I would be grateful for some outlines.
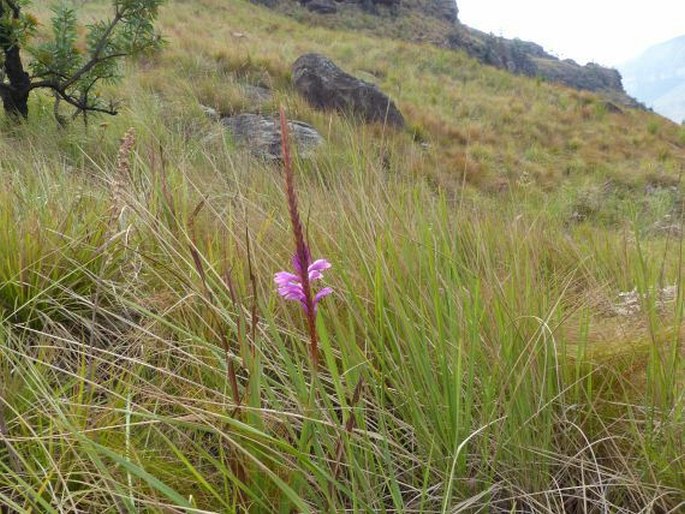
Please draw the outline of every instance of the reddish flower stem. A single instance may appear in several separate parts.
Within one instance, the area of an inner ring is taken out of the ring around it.
[[[295,266],[296,270],[300,277],[305,299],[305,308],[310,341],[310,356],[314,370],[318,370],[318,339],[315,320],[316,316],[308,273],[311,257],[305,240],[303,227],[299,213],[294,180],[294,174],[290,152],[288,126],[284,108],[280,106],[280,115],[281,142],[287,202],[296,248],[295,258],[299,265]]]

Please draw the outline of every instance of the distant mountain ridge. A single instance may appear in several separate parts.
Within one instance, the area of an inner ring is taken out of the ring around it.
[[[679,123],[685,120],[685,34],[660,44],[651,47],[638,57],[618,67],[624,78],[625,89],[632,95],[659,113]]]

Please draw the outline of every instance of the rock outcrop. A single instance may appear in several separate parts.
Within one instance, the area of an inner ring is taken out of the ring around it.
[[[426,13],[434,17],[448,21],[455,24],[458,20],[458,9],[456,0],[433,0],[429,2],[423,2]]]
[[[321,14],[335,14],[338,10],[336,4],[333,0],[303,0],[301,3],[306,6],[308,10]]]
[[[515,73],[533,76],[538,71],[534,63],[534,58],[543,58],[548,55],[540,45],[516,40],[510,40],[500,37],[496,37],[461,25],[447,35],[447,46],[453,49],[463,50],[472,57],[483,63]]]
[[[536,62],[537,69],[539,75],[549,80],[563,84],[578,89],[592,91],[608,91],[610,90],[623,91],[621,76],[617,70],[603,67],[593,63],[588,63],[584,67],[571,60],[560,61],[555,59],[541,59]]]
[[[282,153],[280,123],[275,117],[264,116],[256,114],[246,113],[221,119],[221,123],[231,132],[236,142],[248,147],[251,153],[256,156],[268,160],[280,160]],[[289,121],[288,125],[292,139],[296,145],[299,155],[304,158],[311,156],[314,150],[324,142],[323,137],[311,126],[305,123],[297,121]]]
[[[279,4],[279,0],[251,0],[252,3],[263,5],[267,7],[274,7]]]
[[[483,63],[518,74],[541,78],[577,89],[605,93],[614,101],[629,107],[642,107],[639,103],[625,93],[620,74],[617,70],[590,63],[583,66],[570,59],[562,60],[548,53],[538,44],[517,39],[507,39],[482,32],[460,24],[447,35],[447,46],[453,49],[464,50],[472,57]]]
[[[390,98],[378,89],[375,85],[356,78],[342,70],[328,58],[320,54],[311,53],[300,56],[292,66],[292,78],[295,88],[313,106],[320,109],[334,109],[362,119],[367,122],[377,122],[396,127],[404,127],[404,118]]]
[[[419,11],[426,15],[454,23],[457,21],[458,11],[456,0],[299,0],[299,3],[310,11],[320,14],[327,15],[334,14],[342,8],[350,6],[375,15],[382,15],[387,13],[398,15],[401,10],[410,11]],[[296,0],[251,0],[252,2],[270,7],[274,7],[284,3],[291,3]]]

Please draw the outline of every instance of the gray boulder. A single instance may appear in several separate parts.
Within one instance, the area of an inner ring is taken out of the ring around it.
[[[277,118],[255,114],[247,113],[221,119],[221,124],[231,132],[236,142],[247,147],[253,155],[268,160],[279,160],[282,155],[280,123]],[[291,139],[297,149],[298,156],[306,158],[311,157],[315,149],[324,142],[323,137],[311,126],[305,123],[297,121],[289,121],[288,123]]]
[[[367,122],[374,122],[385,123],[390,126],[401,128],[405,123],[403,116],[389,97],[379,90],[375,85],[356,78],[345,72],[337,66],[328,58],[320,54],[311,53],[300,56],[292,66],[292,78],[295,88],[313,106],[320,109],[334,109],[358,117]]]

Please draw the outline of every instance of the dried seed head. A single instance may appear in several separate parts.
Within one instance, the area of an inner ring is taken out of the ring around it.
[[[127,191],[129,187],[131,177],[130,156],[135,143],[135,130],[131,127],[124,135],[120,144],[118,153],[116,170],[110,178],[110,187],[113,212],[117,213],[117,217],[121,216],[127,205],[126,198]]]

